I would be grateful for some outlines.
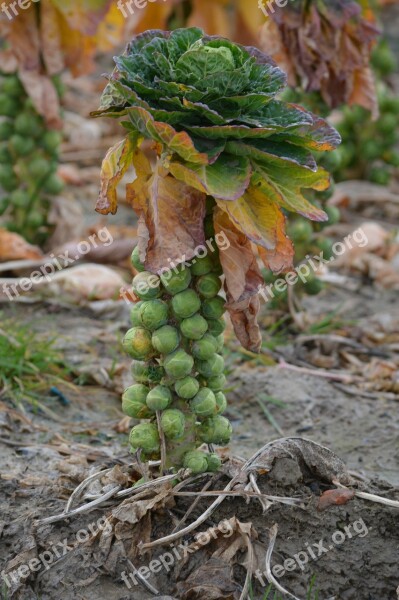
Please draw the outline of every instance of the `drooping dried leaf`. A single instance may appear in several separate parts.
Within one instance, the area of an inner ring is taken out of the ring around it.
[[[221,233],[226,237],[230,246],[219,255],[226,281],[227,299],[228,301],[226,307],[229,312],[236,335],[243,346],[252,352],[259,352],[261,345],[261,334],[256,320],[260,309],[260,303],[258,295],[258,291],[263,281],[252,246],[246,235],[239,230],[231,220],[228,214],[219,207],[214,211],[214,222],[216,234]]]
[[[229,247],[220,254],[220,259],[226,279],[226,284],[227,290],[234,302],[239,302],[253,296],[258,293],[259,287],[263,282],[263,278],[258,266],[252,246],[245,234],[239,231],[226,212],[220,208],[216,208],[214,212],[214,219],[215,233],[222,233],[227,239],[229,243]]]
[[[149,271],[158,272],[162,269],[168,269],[175,264],[194,258],[196,248],[205,243],[205,237],[203,225],[206,209],[206,195],[173,178],[159,166],[151,175],[144,169],[139,169],[136,161],[144,162],[141,153],[135,153],[135,164],[138,177],[134,183],[128,185],[128,198],[140,220],[138,231],[140,256],[145,260],[145,266]]]
[[[370,54],[378,33],[372,13],[366,8],[363,12],[359,5],[352,0],[344,0],[334,3],[300,0],[280,8],[274,4],[260,41],[263,47],[289,75],[290,85],[300,84],[308,91],[320,91],[323,99],[331,109],[343,104],[358,104],[370,110],[376,115],[376,94],[375,83],[369,70]]]
[[[242,346],[252,352],[257,353],[261,350],[262,338],[260,329],[257,321],[257,317],[260,310],[260,301],[258,296],[253,296],[239,302],[229,302],[225,305],[228,311],[234,328],[235,333]]]
[[[135,146],[134,142],[131,137],[127,137],[114,145],[107,153],[102,163],[101,176],[101,187],[96,207],[96,211],[105,215],[110,213],[114,215],[117,211],[117,187],[127,170],[132,163]]]

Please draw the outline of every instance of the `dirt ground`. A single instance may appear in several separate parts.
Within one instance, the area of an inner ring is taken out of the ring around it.
[[[63,522],[37,527],[34,521],[63,511],[68,497],[79,482],[99,468],[128,464],[127,437],[129,426],[120,409],[119,392],[130,383],[129,363],[119,351],[118,344],[128,324],[128,306],[124,303],[92,303],[90,308],[63,308],[53,305],[3,305],[3,315],[30,324],[34,330],[55,338],[75,376],[85,377],[85,385],[60,387],[68,399],[67,407],[50,397],[44,398],[42,408],[26,407],[23,419],[6,400],[1,404],[0,423],[1,521],[0,566],[8,573],[63,540],[73,541],[77,531],[97,522],[115,503]],[[397,408],[398,396],[391,393],[373,393],[307,372],[290,370],[278,365],[271,367],[243,359],[232,346],[228,355],[230,403],[227,415],[233,423],[235,434],[231,449],[235,455],[247,458],[268,441],[281,437],[305,437],[330,448],[345,461],[349,469],[367,481],[367,490],[392,499],[399,499],[399,420]],[[278,564],[321,539],[330,540],[334,532],[362,519],[368,534],[348,539],[318,559],[309,561],[304,568],[286,572],[280,583],[300,598],[304,599],[313,576],[320,600],[397,600],[399,535],[397,510],[357,498],[344,506],[334,506],[321,513],[315,509],[316,498],[329,486],[315,478],[308,480],[284,475],[284,465],[277,464],[275,473],[261,479],[262,490],[277,495],[308,498],[305,508],[274,504],[264,516],[256,501],[227,499],[210,522],[215,523],[235,515],[243,523],[251,522],[258,533],[260,553],[266,549],[270,527],[277,522],[279,529],[272,564]],[[42,568],[17,585],[3,583],[2,598],[36,600],[81,598],[88,600],[149,598],[153,596],[134,584],[130,590],[119,577],[123,566],[115,565],[110,570],[98,566],[79,548],[47,570]],[[321,298],[308,300],[306,310],[320,312],[333,305],[344,307],[339,317],[350,323],[355,318],[358,331],[388,330],[390,335],[399,334],[399,310],[394,293],[377,291],[369,286],[358,297],[341,288],[329,289]],[[162,594],[185,598],[201,597],[191,590],[185,595],[175,582],[173,572],[153,575],[150,581]],[[291,364],[306,358],[306,346],[298,345],[298,341],[274,349]],[[236,598],[245,573],[243,566],[235,565],[231,588],[221,597]],[[263,413],[257,399],[265,394],[281,402],[267,404],[273,423]],[[253,598],[262,598],[265,591],[254,579]],[[164,529],[168,510],[159,512],[159,529]],[[170,512],[181,515],[183,502],[180,498]],[[190,564],[191,571],[204,559],[199,552]],[[189,573],[182,568],[179,581],[189,580]],[[363,356],[365,373],[373,357]],[[149,557],[145,557],[137,566],[148,564]]]

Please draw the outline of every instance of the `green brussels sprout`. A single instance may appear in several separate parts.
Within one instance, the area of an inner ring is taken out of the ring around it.
[[[139,250],[138,246],[136,246],[133,251],[131,257],[131,262],[134,268],[139,272],[143,272],[147,269],[145,269],[145,265],[141,262],[139,254]]]
[[[172,394],[169,388],[163,385],[158,385],[153,388],[149,393],[146,400],[147,406],[153,411],[164,410],[171,404],[172,400]]]
[[[53,131],[46,131],[42,137],[40,141],[42,146],[50,155],[54,155],[57,151],[62,141],[62,135],[57,131],[51,130]]]
[[[168,319],[169,308],[167,303],[160,300],[151,300],[143,302],[140,308],[140,316],[141,324],[147,328],[152,331],[158,329],[167,323]]]
[[[132,375],[136,382],[141,383],[147,384],[149,383],[156,384],[160,383],[163,378],[165,374],[163,367],[153,364],[144,363],[140,361],[133,361],[131,367],[131,371]]]
[[[223,315],[225,311],[225,300],[220,296],[216,296],[209,299],[204,300],[201,307],[201,311],[203,315],[206,319],[220,319]]]
[[[222,356],[218,354],[214,354],[210,359],[206,360],[202,360],[196,361],[196,367],[199,373],[205,377],[210,378],[217,376],[222,374],[224,369],[224,360]]]
[[[201,360],[205,360],[209,359],[214,355],[217,350],[217,343],[216,338],[211,335],[207,333],[200,340],[196,341],[192,345],[191,352],[195,358]]]
[[[317,241],[318,248],[322,251],[324,259],[329,260],[334,256],[333,245],[334,247],[334,242],[335,241],[330,238],[322,238]]]
[[[372,167],[369,174],[369,180],[373,182],[374,183],[385,186],[389,184],[391,177],[391,175],[389,171],[380,167]]]
[[[226,397],[223,392],[220,391],[215,394],[216,406],[216,414],[220,414],[224,413],[227,407],[227,402]]]
[[[200,474],[206,472],[208,469],[208,459],[207,454],[201,451],[191,451],[186,453],[183,464],[184,467],[191,470],[193,474]]]
[[[207,419],[198,426],[198,433],[200,440],[206,443],[222,445],[226,444],[230,441],[232,432],[232,427],[228,419],[220,415],[216,415]]]
[[[48,160],[42,157],[36,157],[29,162],[28,169],[29,174],[35,179],[39,179],[39,180],[44,178],[49,174],[50,170],[50,165]]]
[[[8,120],[3,120],[5,121],[0,121],[0,141],[8,141],[12,135],[14,130],[14,128],[12,122]]]
[[[27,192],[20,189],[18,189],[13,191],[10,195],[10,200],[12,205],[16,207],[22,208],[26,207],[29,202],[29,196]]]
[[[160,275],[161,280],[164,287],[167,293],[171,295],[175,295],[187,289],[191,282],[191,273],[189,269],[184,267],[176,267],[177,268],[169,270]],[[179,269],[178,271],[175,270]]]
[[[175,384],[175,391],[177,395],[181,398],[186,399],[190,399],[194,397],[197,393],[199,389],[199,383],[197,379],[191,376],[187,376],[182,379],[178,380]]]
[[[216,296],[219,292],[221,288],[222,284],[220,278],[216,273],[211,273],[202,276],[197,280],[196,287],[199,294],[205,298],[212,298]]]
[[[18,112],[18,106],[14,99],[4,93],[0,93],[0,116],[11,117],[15,117]]]
[[[38,228],[46,222],[45,218],[39,211],[35,210],[32,210],[28,213],[26,223],[28,227],[31,227]]]
[[[151,333],[147,330],[141,327],[132,327],[126,334],[122,343],[123,347],[127,354],[133,358],[145,360],[149,358],[153,355],[153,347],[151,341]]]
[[[309,243],[313,236],[313,228],[311,224],[307,221],[301,219],[294,222],[288,228],[288,233],[289,237],[293,239],[297,243],[302,243],[300,242]]]
[[[9,75],[4,78],[3,82],[1,87],[3,92],[8,95],[18,98],[25,93],[24,89],[17,75]]]
[[[61,193],[64,189],[65,185],[62,179],[53,173],[48,177],[44,183],[43,188],[44,192],[52,195],[56,195]]]
[[[152,344],[156,350],[162,354],[169,354],[173,352],[178,346],[180,342],[180,336],[178,331],[175,327],[168,325],[164,325],[152,333]]]
[[[185,416],[183,412],[177,409],[167,409],[162,412],[161,418],[161,427],[163,431],[166,438],[171,439],[177,439],[182,437],[184,433],[185,427]]]
[[[191,410],[200,418],[208,417],[215,414],[217,409],[215,395],[209,388],[203,387],[199,391],[193,399],[191,400],[190,405]]]
[[[226,322],[224,318],[220,318],[222,319],[210,319],[208,322],[208,332],[216,338],[219,338],[226,328]]]
[[[217,343],[216,352],[220,354],[221,353],[222,353],[224,346],[224,337],[223,333],[222,333],[215,336],[216,342]],[[222,326],[226,327],[226,323],[223,318],[223,323],[220,324],[220,328]],[[209,327],[209,322],[208,325]]]
[[[316,277],[310,277],[307,281],[306,283],[305,290],[308,295],[317,295],[323,290],[324,286],[323,282],[318,278]]]
[[[19,182],[14,172],[12,165],[0,164],[0,186],[7,192],[11,192],[19,188]]]
[[[139,301],[134,304],[132,308],[130,313],[130,317],[131,323],[133,327],[138,327],[142,325],[140,315],[141,306],[143,305],[144,301]]]
[[[0,164],[7,164],[12,165],[13,161],[12,155],[11,154],[8,148],[8,145],[4,143],[0,145]]]
[[[192,370],[194,365],[194,358],[182,349],[180,348],[171,354],[167,355],[164,361],[164,368],[167,374],[175,379],[181,379],[185,377],[190,374]]]
[[[220,457],[216,453],[212,453],[207,455],[208,469],[209,472],[217,472],[221,466],[222,462]]]
[[[161,293],[161,284],[160,280],[158,276],[148,271],[144,271],[139,273],[134,277],[133,282],[133,290],[136,295],[141,299],[146,300],[154,299],[159,297]]]
[[[192,275],[197,276],[201,276],[210,273],[213,269],[213,264],[211,259],[208,255],[204,257],[196,258],[192,260],[191,271]]]
[[[220,375],[208,378],[207,382],[207,386],[215,392],[217,392],[221,391],[225,388],[227,380],[225,374]]]
[[[16,156],[21,157],[26,156],[32,153],[35,148],[35,141],[31,138],[22,136],[18,134],[15,134],[10,137],[9,144],[10,149]]]
[[[397,126],[397,116],[392,113],[386,113],[380,117],[380,118],[376,123],[377,128],[380,133],[384,135],[389,134],[393,131],[395,131]]]
[[[201,303],[200,299],[194,290],[190,289],[186,290],[178,293],[173,297],[171,302],[173,311],[176,317],[180,319],[184,319],[189,317],[195,314],[200,309]]]
[[[338,224],[341,218],[341,214],[339,208],[335,206],[327,205],[324,209],[328,216],[328,225],[333,225]]]
[[[152,423],[143,423],[135,426],[131,431],[129,439],[130,444],[134,448],[141,448],[145,453],[149,453],[158,452],[160,448],[160,441],[157,426]]]
[[[42,120],[39,116],[35,114],[31,114],[23,112],[19,114],[16,118],[14,122],[15,131],[22,136],[37,137],[43,133],[43,124]]]
[[[199,340],[203,337],[206,332],[208,328],[208,324],[206,320],[198,313],[190,317],[181,321],[180,328],[183,335],[187,338],[193,340]]]
[[[139,419],[146,419],[152,417],[151,413],[146,404],[146,399],[150,389],[142,384],[135,384],[125,390],[122,396],[122,410],[128,417]]]

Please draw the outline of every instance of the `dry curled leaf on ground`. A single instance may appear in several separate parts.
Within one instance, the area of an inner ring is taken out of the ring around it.
[[[347,503],[355,497],[355,493],[353,490],[343,489],[334,489],[325,491],[321,496],[318,503],[317,510],[322,511],[327,509],[332,506],[348,504]]]
[[[178,566],[176,573],[178,583],[176,588],[180,597],[188,600],[193,599],[216,600],[220,598],[228,598],[232,600],[240,598],[241,590],[233,578],[233,568],[236,563],[243,564],[247,559],[240,557],[241,553],[247,554],[249,548],[253,541],[257,539],[257,534],[251,523],[242,523],[235,517],[227,519],[217,526],[195,534],[195,541],[187,546],[185,559]],[[187,565],[189,558],[197,551],[201,556],[199,568],[196,561],[192,561],[194,566]],[[247,564],[247,568],[251,569],[253,565]],[[182,574],[184,568],[184,582]]]
[[[8,230],[0,228],[0,262],[4,262],[20,260],[34,260],[43,258],[43,253],[39,248],[28,243],[23,237],[16,233],[10,232]]]
[[[276,460],[283,458],[288,458],[294,460],[298,465],[304,478],[317,478],[330,483],[336,480],[345,485],[350,485],[353,481],[348,472],[345,464],[333,451],[310,440],[292,437],[293,438],[282,438],[269,443],[259,450],[252,458],[246,470],[250,471],[267,473],[272,470]]]
[[[373,14],[367,6],[362,9],[360,5],[350,0],[342,0],[336,3],[299,0],[284,7],[273,6],[273,11],[270,11],[261,40],[262,48],[273,57],[288,74],[291,86],[295,87],[298,83],[308,91],[319,91],[329,107],[334,108],[344,104],[358,104],[371,111],[374,117],[378,116],[378,107],[374,80],[369,67],[371,50],[378,34]]]

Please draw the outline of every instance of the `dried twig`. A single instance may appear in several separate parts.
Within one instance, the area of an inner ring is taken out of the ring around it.
[[[270,540],[266,555],[265,563],[266,569],[265,571],[267,580],[271,583],[282,593],[296,600],[301,600],[289,592],[284,588],[281,585],[274,576],[272,572],[271,565],[271,559],[277,535],[278,529],[278,525],[274,524],[270,530]]]

